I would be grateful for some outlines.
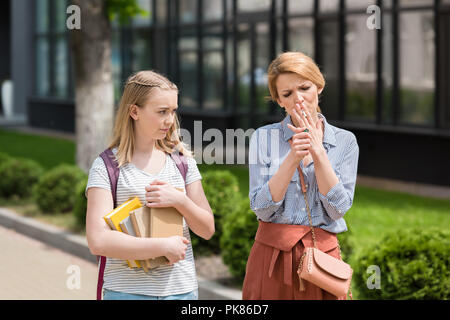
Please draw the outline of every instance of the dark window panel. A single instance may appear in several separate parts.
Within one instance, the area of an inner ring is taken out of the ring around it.
[[[375,121],[376,81],[376,31],[367,28],[366,23],[367,16],[363,15],[349,15],[346,20],[345,50],[346,54],[346,93],[347,97],[346,102],[346,119],[352,120]]]
[[[251,63],[250,59],[251,55],[250,48],[250,31],[249,26],[245,24],[240,24],[238,27],[236,38],[237,46],[237,82],[238,86],[237,90],[238,98],[238,102],[237,111],[249,110],[250,106],[250,96],[251,74]]]
[[[431,125],[434,123],[435,65],[434,20],[432,11],[414,11],[410,12],[401,12],[399,16],[400,34],[400,101],[401,105],[400,116],[400,122],[404,124]]]
[[[288,38],[289,48],[287,48],[291,51],[299,51],[304,53],[311,57],[314,57],[314,22],[312,18],[290,18],[288,25],[289,34]]]
[[[180,55],[180,86],[179,84],[181,99],[181,106],[194,107],[198,107],[198,87],[197,82],[198,76],[197,71],[198,59],[198,55],[196,51],[191,51],[187,52],[181,52]]]
[[[217,110],[223,108],[223,90],[224,86],[223,81],[223,59],[221,50],[214,52],[210,52],[204,53],[203,62],[204,69],[203,70],[203,81],[204,109],[213,109]]]
[[[46,96],[50,95],[50,66],[49,55],[50,51],[49,46],[49,40],[45,37],[38,37],[36,41],[36,94],[39,96]]]
[[[327,118],[336,120],[339,119],[339,96],[340,98],[339,87],[340,76],[339,73],[339,65],[340,59],[338,38],[339,32],[339,23],[335,20],[332,20],[325,22],[320,23],[320,45],[319,43],[320,52],[318,52],[318,60],[319,66],[325,78],[326,84],[320,98],[319,105],[322,111]]]

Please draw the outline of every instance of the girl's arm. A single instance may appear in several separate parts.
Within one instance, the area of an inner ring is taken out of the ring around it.
[[[184,258],[186,247],[188,240],[184,237],[156,238],[146,238],[134,237],[121,232],[111,230],[102,217],[113,210],[113,201],[111,192],[101,188],[93,187],[88,189],[88,195],[86,225],[87,240],[90,251],[94,255],[100,255],[118,259],[129,260],[143,260],[162,256],[166,256],[171,264]]]

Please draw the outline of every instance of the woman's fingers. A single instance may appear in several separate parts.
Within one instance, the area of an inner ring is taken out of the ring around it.
[[[311,115],[308,109],[307,109],[303,104],[301,108],[302,114],[304,111],[303,117],[304,121],[307,125],[308,126],[312,128],[315,128],[315,124],[314,126]]]

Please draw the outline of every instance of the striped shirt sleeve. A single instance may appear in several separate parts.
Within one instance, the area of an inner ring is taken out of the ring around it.
[[[353,202],[355,188],[357,175],[357,168],[359,153],[359,148],[355,136],[352,134],[349,136],[351,140],[343,156],[342,161],[337,173],[339,181],[336,185],[332,187],[326,195],[322,195],[319,190],[319,197],[328,215],[334,220],[341,219],[351,207]]]
[[[87,187],[85,188],[85,194],[87,198],[87,190],[92,187],[97,187],[105,189],[111,192],[111,188],[109,178],[106,167],[102,158],[98,156],[94,161],[89,171]]]
[[[193,157],[186,156],[187,163],[188,165],[188,169],[186,175],[186,185],[190,184],[198,180],[202,179],[200,172],[199,172],[195,158]]]
[[[269,221],[271,216],[283,205],[284,198],[277,202],[273,201],[268,184],[270,178],[269,171],[270,162],[268,162],[269,158],[264,155],[263,151],[267,150],[267,145],[263,142],[267,142],[267,139],[259,139],[260,132],[267,133],[268,130],[264,129],[259,129],[255,131],[250,140],[249,155],[249,194],[251,211],[254,211],[258,218],[265,222]]]

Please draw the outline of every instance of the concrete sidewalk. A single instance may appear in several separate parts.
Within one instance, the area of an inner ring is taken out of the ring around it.
[[[40,222],[34,219],[21,216],[10,210],[0,208],[0,258],[0,300],[15,299],[73,300],[78,299],[94,300],[96,298],[97,272],[96,259],[90,253],[85,237],[69,233],[54,226]],[[199,300],[241,300],[241,291],[226,287],[218,283],[198,276],[199,292]],[[80,288],[75,287],[79,282]]]
[[[13,230],[0,226],[0,300],[30,300],[34,299],[55,300],[75,300],[84,299],[91,300],[95,299],[96,292],[97,268],[95,264],[47,245],[41,242],[20,234]],[[79,289],[75,287],[79,279]]]

